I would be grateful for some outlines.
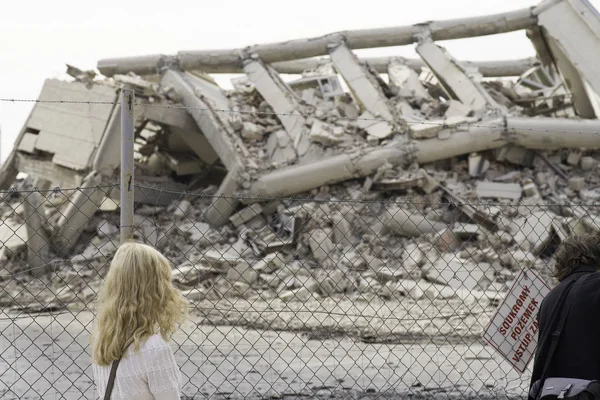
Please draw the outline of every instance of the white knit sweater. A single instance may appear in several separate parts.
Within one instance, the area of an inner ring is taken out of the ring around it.
[[[133,345],[129,348],[126,356],[121,359],[117,370],[114,388],[112,393],[111,400],[149,400],[153,399],[168,400],[179,400],[181,393],[182,377],[169,344],[163,340],[161,336],[157,334],[150,337],[142,343],[138,352],[134,352]],[[98,399],[103,399],[108,381],[111,366],[100,366],[93,364],[92,366]]]

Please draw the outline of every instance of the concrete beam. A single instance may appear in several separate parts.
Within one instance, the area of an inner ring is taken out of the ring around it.
[[[592,101],[600,92],[600,66],[597,61],[597,50],[600,46],[600,15],[588,1],[582,0],[569,0],[557,1],[544,1],[535,11],[537,15],[543,41],[547,46],[547,51],[558,69],[572,94],[577,112],[583,117],[594,118],[599,114],[600,110],[595,109]],[[539,40],[532,40],[538,52],[542,52]]]
[[[386,163],[394,165],[407,165],[414,161],[422,164],[466,154],[499,148],[510,144],[532,149],[546,150],[565,148],[584,148],[595,149],[600,148],[600,137],[597,133],[600,129],[600,120],[581,120],[550,118],[514,118],[510,117],[486,122],[474,126],[466,125],[457,131],[448,130],[437,138],[414,141],[407,145],[398,142],[366,152],[342,154],[309,164],[292,166],[274,171],[259,178],[250,189],[252,194],[263,197],[286,196],[306,192],[315,188],[347,180],[359,178],[375,173],[377,169]]]
[[[297,96],[272,68],[264,63],[256,57],[252,57],[244,60],[244,71],[247,75],[249,80],[267,103],[271,106],[290,138],[287,147],[291,147],[294,151],[282,151],[281,154],[286,158],[283,161],[291,162],[306,154],[310,146],[305,118],[300,115],[303,115],[299,100]]]
[[[525,8],[515,11],[484,16],[438,21],[432,21],[406,26],[346,31],[328,34],[324,36],[251,46],[241,49],[221,49],[197,51],[181,51],[176,56],[152,55],[123,58],[104,59],[99,61],[97,67],[102,74],[109,76],[131,72],[142,75],[155,74],[160,68],[170,65],[175,65],[184,70],[192,70],[196,69],[208,72],[226,68],[241,68],[240,53],[256,53],[266,64],[285,61],[328,55],[328,45],[345,40],[350,49],[359,49],[408,45],[415,42],[415,35],[427,27],[431,32],[433,40],[448,40],[497,34],[526,29],[536,24],[536,19],[532,12],[532,8]]]
[[[442,87],[451,98],[458,100],[475,111],[490,109],[498,109],[499,106],[482,86],[481,83],[469,76],[465,67],[460,64],[443,48],[434,43],[429,36],[421,38],[419,45],[415,49],[439,80]]]
[[[355,55],[345,44],[341,43],[330,47],[330,57],[336,69],[345,80],[357,101],[363,111],[367,110],[371,117],[383,118],[388,121],[381,121],[386,127],[380,128],[384,132],[378,137],[382,139],[392,134],[393,130],[393,125],[392,121],[396,119],[394,113],[390,108],[386,98],[379,84],[371,72],[362,64]]]
[[[217,101],[224,101],[218,97],[222,96],[227,105],[218,109],[229,109],[227,100],[218,87],[210,93],[199,81],[199,79],[188,76],[182,72],[173,70],[169,70],[162,76],[161,85],[164,87],[171,86],[182,99],[182,102],[185,107],[207,139],[223,163],[228,170],[238,169],[242,164],[231,137],[231,128],[225,122],[221,114],[213,111],[216,98]]]
[[[531,68],[539,64],[539,60],[534,57],[521,59],[509,60],[473,61],[464,60],[458,61],[462,64],[470,64],[476,67],[484,77],[505,77],[520,76]],[[277,62],[270,64],[278,73],[287,74],[300,74],[307,70],[311,70],[316,68],[320,65],[330,62],[330,58],[326,56],[319,58],[308,58],[290,61]],[[388,64],[394,61],[401,62],[417,72],[426,65],[421,59],[416,59],[390,56],[388,57],[360,57],[359,61],[367,64],[377,72],[383,74],[387,73]],[[226,64],[221,65],[216,64],[208,67],[202,71],[213,74],[230,74],[243,73],[243,66]],[[157,74],[160,72],[156,69],[152,69],[145,74]],[[127,68],[127,63],[120,68]],[[159,62],[157,57],[153,62]]]

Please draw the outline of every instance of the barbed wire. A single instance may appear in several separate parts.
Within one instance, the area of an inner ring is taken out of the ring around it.
[[[323,315],[354,318],[375,318],[382,321],[415,322],[425,322],[438,319],[443,319],[447,320],[455,318],[463,318],[470,315],[475,316],[495,313],[495,310],[470,311],[461,313],[434,315],[423,318],[401,318],[393,316],[383,316],[376,313],[382,309],[373,310],[371,306],[371,311],[377,312],[373,314],[358,314],[319,310],[294,310],[282,308],[262,308],[248,307],[244,312],[271,313],[281,314],[285,313],[300,314]],[[15,321],[35,317],[55,317],[63,315],[73,315],[75,311],[69,310],[63,310],[59,311],[29,312],[18,313],[19,315],[12,317],[5,312],[6,317],[0,317],[0,321]],[[210,310],[223,313],[241,311],[236,308],[227,308],[211,305]],[[189,311],[203,314],[205,310],[201,307],[193,307]],[[242,316],[234,318],[224,318],[230,322],[234,322],[244,320]],[[71,304],[82,304],[75,302],[60,302],[59,306],[67,306]],[[387,307],[387,311],[395,311],[398,307],[392,309]],[[439,299],[440,302],[446,302],[448,299]],[[90,312],[88,309],[84,309],[79,312]],[[349,297],[348,300],[353,300]]]
[[[445,127],[451,129],[480,128],[495,129],[505,131],[516,131],[516,128],[507,127],[503,122],[498,125],[488,125],[476,122],[466,122],[455,124],[449,124],[443,120],[439,121],[425,120],[413,120],[405,118],[400,118],[396,120],[379,117],[368,118],[364,117],[350,117],[336,116],[337,120],[354,121],[387,122],[392,124],[399,123],[404,123]],[[261,111],[253,111],[226,109],[195,107],[190,107],[181,105],[177,105],[150,103],[144,103],[136,102],[133,107],[152,107],[178,109],[192,110],[206,112],[262,116],[295,117],[301,118],[316,117],[316,113],[280,113]],[[31,99],[9,98],[0,98],[0,102],[25,103],[42,103],[104,105],[116,106],[121,102],[109,101],[91,101],[69,100],[51,100]],[[561,130],[519,127],[518,131],[535,132],[585,133],[590,135],[590,131],[559,129]],[[500,121],[505,117],[497,114],[494,118]],[[532,118],[525,116],[510,116],[513,118]],[[600,135],[600,131],[591,134]]]

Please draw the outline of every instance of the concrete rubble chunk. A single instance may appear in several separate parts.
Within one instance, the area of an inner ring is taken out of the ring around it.
[[[517,200],[521,198],[523,190],[520,184],[508,183],[502,183],[483,181],[479,181],[481,182],[477,182],[476,191],[478,198],[493,198],[502,199],[504,198],[508,199]]]
[[[585,188],[586,183],[584,177],[570,177],[568,183],[570,189],[577,192],[580,191]]]
[[[315,120],[312,125],[310,132],[310,139],[314,142],[322,144],[324,146],[329,146],[341,143],[344,139],[340,135],[336,135],[335,131],[334,131],[332,126],[317,120]]]
[[[241,134],[242,137],[247,140],[251,140],[255,141],[263,139],[264,131],[260,126],[251,122],[243,122]]]
[[[478,288],[485,289],[494,279],[494,270],[489,263],[477,263],[461,260],[453,256],[444,256],[438,260],[425,270],[425,277],[435,283],[447,285],[456,290],[460,289],[473,290]]]
[[[314,257],[318,262],[323,263],[327,261],[331,261],[333,254],[335,246],[331,238],[332,234],[331,229],[315,229],[309,233],[309,242],[310,248]]]
[[[446,118],[457,117],[465,117],[469,116],[473,113],[473,109],[460,101],[452,99],[448,99],[448,107],[444,115]]]
[[[351,225],[347,218],[340,212],[337,212],[332,215],[333,227],[333,239],[336,245],[340,246],[344,248],[350,247],[356,240],[354,236],[353,230]]]
[[[594,169],[596,167],[597,163],[596,159],[592,157],[586,156],[587,157],[582,157],[580,162],[581,166],[581,169],[585,171],[590,171]]]
[[[430,233],[443,231],[447,227],[445,223],[430,220],[424,215],[418,212],[410,211],[397,207],[391,207],[384,211],[381,219],[384,225],[389,231],[401,236],[412,237],[416,237]]]
[[[577,150],[572,150],[574,151],[570,151],[567,157],[567,164],[572,166],[576,166],[580,163],[582,156],[582,152]]]
[[[239,211],[233,215],[229,218],[230,222],[237,228],[246,223],[261,215],[263,208],[260,204],[255,203]]]
[[[398,95],[401,97],[413,97],[420,101],[429,101],[433,100],[431,96],[420,81],[416,72],[406,64],[404,64],[399,60],[392,60],[389,65],[387,70],[390,83],[391,84],[399,89]]]
[[[369,137],[376,138],[377,140],[381,139],[385,139],[393,133],[393,128],[389,120],[384,120],[381,118],[376,118],[370,111],[365,111],[358,119],[358,127],[365,131]]]
[[[530,179],[527,179],[523,181],[523,187],[522,185],[523,190],[523,194],[527,197],[539,197],[540,195],[539,191],[535,183]]]
[[[447,252],[453,252],[457,251],[461,244],[461,241],[458,236],[453,230],[449,229],[444,229],[441,233],[437,234],[433,241],[435,247],[442,253]]]
[[[240,262],[227,271],[227,280],[231,283],[238,281],[246,284],[251,285],[258,279],[258,272],[254,269],[246,262]]]
[[[481,153],[471,153],[468,160],[469,166],[469,175],[472,177],[477,177],[486,172],[490,168],[490,164],[488,160],[482,157]]]
[[[534,254],[539,254],[544,251],[552,239],[554,234],[553,223],[556,219],[557,215],[547,209],[546,211],[538,211],[531,214],[520,227],[519,231],[514,238],[516,243],[525,251],[532,249]]]

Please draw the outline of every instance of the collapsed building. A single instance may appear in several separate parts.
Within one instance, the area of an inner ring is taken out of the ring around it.
[[[130,87],[136,93],[136,236],[166,252],[176,265],[175,281],[192,300],[218,299],[224,296],[276,297],[286,300],[371,292],[384,297],[398,294],[418,300],[478,296],[497,301],[507,289],[511,278],[519,268],[547,269],[557,244],[570,234],[597,232],[598,211],[589,205],[600,197],[597,174],[600,142],[600,66],[594,57],[600,46],[600,16],[586,0],[547,0],[535,7],[489,16],[424,23],[411,26],[334,33],[320,37],[227,50],[185,51],[173,56],[159,55],[101,60],[95,73],[67,66],[71,81],[47,80],[0,174],[1,189],[10,189],[20,171],[30,177],[26,184],[41,190],[5,196],[2,258],[3,306],[39,308],[60,307],[75,299],[92,298],[107,259],[116,248],[118,181],[120,142],[119,90]],[[522,60],[478,62],[458,61],[435,41],[496,34],[524,30],[536,49],[536,57]],[[358,58],[352,50],[414,44],[420,58]],[[210,74],[242,73],[229,92],[220,88]],[[38,279],[41,296],[17,289]],[[48,284],[50,271],[58,271],[59,281]],[[285,80],[281,74],[301,74],[301,79]],[[54,187],[81,189],[43,192]],[[11,279],[18,270],[28,272]]]

